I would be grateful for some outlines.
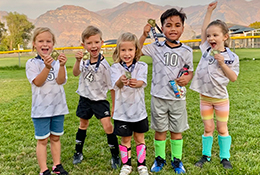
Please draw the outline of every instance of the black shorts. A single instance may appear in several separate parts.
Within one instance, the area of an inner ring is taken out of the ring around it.
[[[87,98],[80,96],[79,102],[76,113],[77,116],[83,119],[91,119],[94,113],[97,119],[101,119],[106,117],[110,117],[110,105],[108,101],[107,100],[93,101]]]
[[[133,134],[133,132],[140,133],[144,133],[148,131],[149,130],[148,119],[149,118],[146,118],[142,120],[137,122],[128,122],[116,120],[114,120],[114,131],[116,135],[125,137],[134,135]]]

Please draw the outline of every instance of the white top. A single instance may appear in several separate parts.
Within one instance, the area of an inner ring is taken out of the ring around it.
[[[172,47],[168,46],[164,41],[160,43],[164,46],[159,47],[154,43],[147,45],[143,46],[142,50],[143,54],[152,57],[153,61],[152,81],[151,90],[151,95],[162,99],[173,100],[185,100],[185,96],[184,98],[176,98],[173,91],[171,86],[169,85],[169,81],[171,80],[175,80],[177,77],[180,70],[181,69],[182,69],[185,64],[189,65],[189,71],[193,71],[193,56],[192,49],[189,47],[181,43],[181,45],[176,47]]]
[[[69,113],[66,101],[65,90],[64,92],[63,84],[61,85],[57,84],[56,80],[59,71],[60,65],[59,61],[54,61],[53,67],[51,68],[48,76],[44,83],[41,87],[37,87],[33,82],[34,79],[41,73],[45,66],[44,61],[38,56],[37,58],[33,58],[28,60],[26,64],[26,74],[28,79],[31,84],[32,94],[32,104],[31,117],[33,118],[37,118],[50,117],[60,115],[64,115]],[[66,81],[63,83],[65,84],[67,80],[67,75],[66,68],[65,66]]]
[[[209,44],[207,41],[200,45],[201,53],[202,51],[202,56],[200,61],[197,67],[195,74],[191,83],[190,88],[191,89],[205,96],[211,97],[214,98],[223,99],[228,98],[228,94],[226,86],[228,85],[229,81],[229,80],[225,75],[218,63],[214,58],[213,56],[210,56],[211,49]],[[236,54],[232,52],[227,48],[225,49],[228,51],[222,52],[221,51],[221,55],[224,57],[225,62],[230,69],[234,71],[238,76],[239,72],[239,58]]]
[[[103,58],[100,63],[99,67],[95,73],[96,63],[92,63],[88,65],[87,66],[87,62],[90,60],[83,61],[83,59],[81,60],[80,65],[80,70],[81,72],[77,91],[76,91],[79,95],[94,101],[105,100],[106,100],[108,90],[112,89],[111,83],[110,72],[110,66],[108,62],[107,62],[105,58]]]
[[[111,66],[111,79],[113,87],[115,91],[115,102],[113,119],[122,121],[131,122],[137,122],[142,120],[146,118],[147,116],[145,105],[145,99],[144,88],[146,87],[147,83],[147,75],[148,67],[146,63],[137,61],[135,64],[134,70],[131,73],[131,77],[144,82],[142,87],[138,88],[132,88],[128,86],[123,86],[122,88],[118,88],[115,84],[122,75],[125,74],[126,70],[120,63],[116,63]]]

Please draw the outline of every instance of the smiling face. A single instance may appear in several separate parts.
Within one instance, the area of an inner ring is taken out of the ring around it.
[[[184,26],[183,25],[180,17],[178,16],[171,16],[167,18],[166,18],[163,24],[162,29],[163,32],[166,37],[171,40],[179,40],[179,39],[181,36],[184,30]],[[167,42],[167,44],[171,44],[169,43]]]
[[[214,50],[224,51],[225,49],[225,45],[224,47],[225,42],[228,38],[228,34],[224,35],[222,30],[221,27],[220,27],[216,25],[212,25],[208,27],[206,31],[207,40],[213,50]]]
[[[49,32],[43,32],[39,34],[35,37],[35,42],[34,40],[33,45],[39,55],[43,58],[46,56],[50,55],[53,49],[54,43],[53,35]]]
[[[127,66],[130,66],[132,64],[135,57],[136,48],[134,42],[130,41],[123,41],[122,43],[121,41],[119,52],[120,52],[119,56],[122,61],[126,63]]]
[[[99,53],[101,49],[102,44],[103,46],[103,40],[102,42],[100,34],[96,34],[96,35],[91,36],[87,38],[86,37],[83,44],[82,42],[82,46],[90,53],[90,58],[98,58]]]

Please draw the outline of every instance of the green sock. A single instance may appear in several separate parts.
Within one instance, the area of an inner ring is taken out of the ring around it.
[[[202,135],[202,155],[208,156],[211,157],[211,153],[213,141],[213,136],[206,136]]]
[[[166,140],[161,141],[157,140],[154,140],[155,152],[155,157],[158,157],[159,156],[165,160],[165,156],[166,158],[165,153]]]
[[[230,152],[228,151],[230,151],[231,143],[231,136],[222,136],[218,135],[218,142],[220,149],[220,155],[219,155],[221,160],[225,158],[225,159],[229,160],[230,156]]]
[[[183,139],[179,140],[170,140],[171,144],[171,159],[173,162],[174,158],[174,157],[180,159],[181,161],[182,155]]]

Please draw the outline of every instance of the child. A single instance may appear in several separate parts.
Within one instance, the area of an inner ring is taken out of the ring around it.
[[[60,155],[61,149],[60,136],[63,135],[64,114],[68,114],[68,107],[67,107],[65,94],[63,86],[66,82],[67,78],[65,63],[68,61],[66,57],[62,52],[58,57],[57,62],[49,55],[52,53],[55,42],[55,36],[49,28],[43,27],[35,28],[33,35],[33,50],[36,49],[37,53],[36,57],[28,60],[26,64],[26,74],[28,79],[31,84],[32,92],[32,108],[31,115],[35,130],[35,137],[37,140],[37,146],[36,151],[38,163],[40,167],[40,175],[50,175],[51,173],[47,167],[47,147],[48,139],[50,139],[51,148],[51,152],[53,160],[53,165],[52,170],[54,174],[65,175],[69,174],[63,168],[60,162]]]
[[[148,131],[149,129],[144,97],[144,89],[147,84],[147,71],[148,67],[146,63],[139,61],[141,54],[141,50],[139,42],[137,38],[134,34],[130,33],[123,33],[118,39],[116,48],[113,54],[113,58],[115,62],[111,67],[111,78],[113,87],[115,91],[115,97],[113,101],[114,107],[114,114],[113,116],[115,128],[115,133],[121,137],[121,145],[119,145],[120,150],[121,154],[121,159],[123,163],[120,173],[120,175],[126,175],[130,174],[132,170],[131,161],[131,139],[133,134],[136,145],[138,171],[140,175],[148,175],[148,169],[147,171],[145,156],[146,158],[146,149],[144,137],[144,133]]]
[[[144,46],[142,50],[143,54],[152,57],[153,61],[153,74],[151,92],[152,97],[151,100],[151,128],[155,130],[155,138],[154,142],[155,148],[155,160],[151,170],[153,172],[159,172],[166,163],[165,149],[166,143],[166,134],[169,129],[171,136],[171,164],[173,167],[176,174],[185,173],[185,170],[181,161],[182,155],[182,149],[183,145],[182,132],[189,128],[187,118],[186,104],[185,97],[179,98],[175,95],[171,86],[169,86],[169,81],[176,80],[176,83],[180,86],[185,86],[192,79],[193,73],[193,60],[192,49],[178,41],[184,30],[184,22],[186,15],[181,11],[172,8],[164,12],[160,18],[162,27],[162,31],[165,36],[165,41],[158,43],[155,42],[151,44]],[[148,24],[144,28],[143,34],[139,40],[142,46],[152,26]],[[186,63],[189,67],[189,74],[176,78],[179,72]]]
[[[213,116],[215,111],[217,123],[218,138],[218,142],[220,149],[221,164],[227,169],[231,169],[232,165],[229,161],[230,155],[231,137],[228,132],[227,124],[229,113],[229,102],[227,89],[226,87],[229,81],[234,82],[237,78],[239,71],[239,58],[228,48],[228,43],[229,37],[227,24],[219,20],[214,21],[210,23],[211,14],[218,4],[215,2],[209,4],[202,27],[201,42],[200,48],[202,52],[202,57],[199,63],[193,80],[190,87],[193,90],[200,93],[200,110],[204,126],[204,133],[202,136],[202,157],[195,165],[201,168],[205,162],[209,162],[211,159],[211,152],[213,141],[213,134],[215,127]]]
[[[113,126],[111,122],[110,113],[110,106],[108,101],[106,100],[107,96],[107,90],[112,89],[111,85],[110,66],[104,57],[100,53],[101,47],[103,43],[102,38],[102,32],[97,28],[93,26],[89,26],[82,32],[82,45],[87,51],[90,55],[90,60],[83,60],[83,52],[80,51],[75,54],[76,60],[73,68],[73,72],[74,76],[80,75],[78,89],[76,92],[80,95],[79,103],[77,109],[76,114],[80,119],[80,125],[76,134],[76,144],[75,149],[76,153],[74,154],[73,163],[74,164],[80,163],[83,159],[83,154],[82,152],[86,135],[86,132],[89,124],[89,120],[94,114],[100,121],[107,136],[108,145],[109,145],[112,156],[111,163],[112,168],[116,169],[120,164],[118,145],[118,141],[116,136],[113,132]]]

